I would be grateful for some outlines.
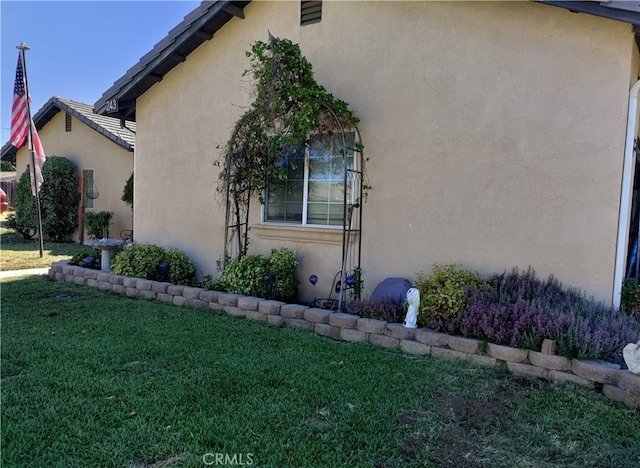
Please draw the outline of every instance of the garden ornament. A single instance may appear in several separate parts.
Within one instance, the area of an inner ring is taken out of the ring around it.
[[[630,372],[636,374],[640,374],[640,341],[637,343],[630,343],[626,345],[623,349],[623,357],[628,368]]]
[[[407,292],[406,298],[409,305],[407,314],[405,320],[403,324],[405,328],[417,328],[417,315],[420,302],[420,294],[418,288],[410,288]]]

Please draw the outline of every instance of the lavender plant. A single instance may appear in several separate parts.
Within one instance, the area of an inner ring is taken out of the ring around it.
[[[402,322],[406,314],[406,309],[404,303],[396,301],[387,297],[381,300],[375,301],[355,300],[347,305],[346,312],[364,318],[372,318],[389,322],[398,323]]]
[[[580,291],[570,288],[564,289],[559,281],[552,276],[545,281],[536,278],[534,270],[530,268],[521,274],[515,268],[511,273],[494,276],[479,287],[467,289],[468,307],[463,309],[453,327],[463,335],[515,347],[538,350],[544,338],[556,340],[558,354],[571,358],[598,358],[622,363],[622,348],[626,343],[637,341],[640,336],[640,324],[636,318],[628,316],[585,296]]]

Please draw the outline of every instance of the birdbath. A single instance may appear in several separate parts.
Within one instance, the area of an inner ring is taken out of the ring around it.
[[[92,247],[96,249],[101,251],[101,271],[110,272],[111,256],[112,251],[122,247],[124,241],[120,239],[110,239],[104,238],[102,239],[90,239],[86,240],[84,244]]]

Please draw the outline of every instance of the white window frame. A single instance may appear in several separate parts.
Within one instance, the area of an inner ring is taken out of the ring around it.
[[[344,228],[343,223],[339,224],[313,224],[307,222],[308,214],[309,174],[309,143],[305,143],[303,191],[302,210],[302,220],[300,223],[294,222],[266,220],[268,197],[267,189],[263,194],[264,202],[261,211],[261,224],[267,226],[295,227],[321,229],[341,230]],[[359,141],[359,133],[354,129],[344,131],[345,135],[353,134],[353,138],[354,146],[352,154],[353,162],[353,168],[350,170],[354,172],[360,170],[358,162],[360,159],[360,153],[357,149]],[[356,199],[356,194],[359,187],[357,187],[357,179],[355,176],[352,180],[350,199],[347,199],[347,206],[355,204]],[[342,133],[337,133],[332,136],[335,138],[342,138]],[[344,183],[344,177],[341,182]]]

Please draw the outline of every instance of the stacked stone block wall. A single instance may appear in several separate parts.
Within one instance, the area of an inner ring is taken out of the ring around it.
[[[375,346],[400,350],[408,354],[468,362],[475,365],[492,367],[503,366],[513,374],[541,378],[557,382],[570,382],[602,391],[607,397],[634,407],[640,407],[640,375],[633,374],[618,365],[598,360],[578,359],[569,359],[555,354],[555,342],[548,340],[544,341],[540,352],[487,343],[475,339],[449,335],[428,329],[410,329],[398,324],[305,306],[192,287],[181,286],[136,278],[131,278],[69,265],[65,262],[58,262],[51,265],[49,276],[54,279],[97,288],[134,298],[167,302],[177,305],[222,311],[233,316],[243,317],[281,327],[289,327],[312,331],[319,335],[338,340],[371,344]]]

